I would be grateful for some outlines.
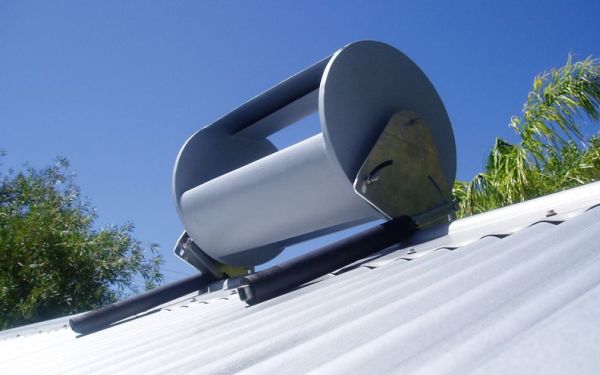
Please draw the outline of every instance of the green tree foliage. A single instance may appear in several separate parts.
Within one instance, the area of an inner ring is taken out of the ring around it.
[[[579,62],[573,63],[569,55],[566,65],[558,69],[553,69],[535,77],[532,91],[529,94],[520,117],[512,117],[510,124],[520,139],[519,144],[512,144],[502,139],[498,138],[491,150],[486,162],[484,171],[468,182],[456,181],[453,193],[459,207],[457,217],[463,217],[523,201],[600,179],[600,135],[585,138],[579,125],[581,121],[597,122],[600,118],[600,66],[598,60],[589,58]]]
[[[141,289],[137,284],[144,283],[144,289],[152,288],[162,281],[162,275],[159,269],[162,261],[156,245],[150,245],[147,251],[132,235],[133,225],[112,226],[96,231],[93,226],[96,214],[89,204],[81,198],[80,192],[68,170],[68,162],[62,158],[57,165],[43,169],[28,167],[22,172],[0,172],[0,329],[66,315],[99,307],[118,300]]]

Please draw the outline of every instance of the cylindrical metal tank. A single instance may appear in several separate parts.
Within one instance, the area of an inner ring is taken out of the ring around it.
[[[385,217],[354,191],[353,183],[358,171],[389,119],[399,111],[409,110],[420,114],[429,128],[432,140],[441,157],[440,163],[451,187],[455,174],[455,146],[451,126],[442,102],[426,76],[409,58],[391,46],[379,42],[363,41],[350,44],[332,55],[265,92],[193,135],[183,146],[176,161],[173,178],[173,190],[178,213],[188,234],[197,246],[211,257],[225,264],[251,266],[265,262],[277,255],[284,247],[322,234],[379,218]],[[280,151],[267,139],[269,135],[318,110],[322,132]]]

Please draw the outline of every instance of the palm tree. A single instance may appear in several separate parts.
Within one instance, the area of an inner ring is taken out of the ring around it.
[[[590,58],[574,63],[569,55],[566,65],[558,69],[553,69],[535,77],[532,91],[529,94],[521,115],[512,118],[509,126],[513,128],[521,140],[518,144],[512,144],[497,137],[488,157],[484,170],[468,182],[456,181],[453,192],[458,205],[457,217],[466,216],[511,204],[600,179],[600,136],[585,137],[580,127],[580,121],[598,122],[600,118],[600,66],[598,60]]]

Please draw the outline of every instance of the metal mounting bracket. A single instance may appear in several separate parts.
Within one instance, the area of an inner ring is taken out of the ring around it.
[[[220,279],[224,276],[231,277],[243,276],[253,272],[253,267],[238,267],[224,264],[217,261],[205,254],[193,241],[185,231],[179,238],[174,249],[174,254],[203,273],[213,275],[215,278]]]
[[[446,155],[440,155],[436,146],[429,127],[418,113],[411,111],[399,111],[393,115],[375,143],[358,172],[354,184],[354,191],[380,212],[391,219],[405,215],[410,217],[421,227],[442,222],[448,222],[448,216],[456,209],[451,194],[452,181],[445,176],[441,160]]]

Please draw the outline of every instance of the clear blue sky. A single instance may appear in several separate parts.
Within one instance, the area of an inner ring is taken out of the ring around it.
[[[68,158],[78,175],[77,182],[99,213],[98,225],[120,224],[130,220],[136,224],[136,237],[145,242],[159,242],[165,256],[167,281],[194,272],[171,255],[172,246],[182,230],[170,192],[172,167],[179,148],[189,135],[275,84],[352,41],[364,39],[380,40],[396,47],[412,58],[429,76],[445,104],[455,131],[458,154],[458,178],[469,179],[481,169],[485,155],[497,135],[514,140],[507,126],[510,116],[519,113],[535,74],[553,66],[562,66],[569,51],[577,58],[600,55],[600,1],[333,1],[38,1],[0,1],[0,147],[8,153],[3,167],[17,167],[27,161],[36,166],[47,166],[57,154]],[[287,255],[309,248],[306,244]]]

